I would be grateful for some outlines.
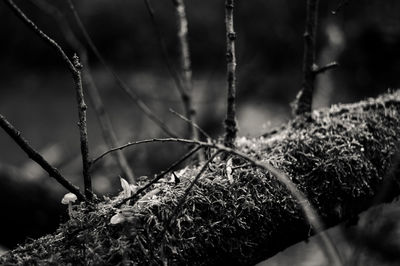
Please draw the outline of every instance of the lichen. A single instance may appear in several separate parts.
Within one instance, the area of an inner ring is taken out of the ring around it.
[[[267,172],[249,165],[243,159],[233,158],[233,183],[227,179],[225,159],[218,157],[213,161],[185,201],[176,220],[165,231],[165,225],[185,191],[202,166],[191,165],[179,173],[180,183],[169,182],[170,175],[150,189],[159,189],[158,193],[144,200],[118,208],[113,207],[121,200],[121,195],[111,199],[107,198],[90,208],[83,204],[75,207],[76,213],[74,218],[61,225],[54,234],[30,241],[1,257],[1,264],[86,265],[158,265],[167,260],[172,265],[207,265],[230,264],[250,265],[268,257],[288,246],[309,236],[311,231],[298,205],[286,188]],[[286,173],[311,202],[326,225],[330,226],[352,217],[369,206],[381,185],[392,164],[392,158],[397,150],[400,131],[400,90],[355,104],[338,105],[331,108],[315,111],[311,122],[298,117],[275,132],[258,138],[240,138],[236,140],[237,149],[259,160],[266,161]],[[125,222],[114,225],[109,221],[119,211],[127,218]]]

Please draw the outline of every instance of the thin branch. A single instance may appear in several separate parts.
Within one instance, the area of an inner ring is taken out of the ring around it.
[[[225,121],[225,132],[224,145],[230,147],[234,147],[234,141],[236,137],[237,131],[235,103],[236,93],[236,61],[235,46],[236,34],[234,30],[234,23],[233,19],[234,11],[234,0],[225,0],[225,14],[226,36],[226,45],[227,53],[226,51],[227,69],[227,81],[228,85],[227,96],[227,113]]]
[[[18,145],[31,159],[37,163],[48,173],[50,177],[52,177],[65,188],[69,191],[73,193],[77,196],[79,200],[84,201],[86,200],[85,196],[80,192],[79,188],[75,186],[71,183],[64,177],[61,174],[57,169],[49,164],[35,149],[31,147],[29,143],[22,137],[20,132],[9,122],[7,120],[4,116],[0,114],[0,126]]]
[[[161,32],[159,24],[157,22],[154,9],[151,4],[151,0],[144,0],[146,7],[146,8],[148,12],[154,29],[158,40],[160,45],[161,51],[167,68],[173,80],[180,95],[185,94],[184,89],[182,83],[181,78],[179,74],[171,62],[170,58],[169,57],[166,44]]]
[[[156,139],[151,139],[133,142],[128,143],[104,153],[95,159],[94,163],[108,154],[117,150],[126,148],[126,147],[155,142],[171,142],[196,145],[200,147],[207,147],[216,149],[217,151],[227,153],[241,157],[250,163],[259,168],[266,170],[287,188],[297,201],[303,212],[305,217],[316,233],[321,233],[322,242],[324,249],[331,258],[335,265],[341,265],[341,260],[339,255],[327,234],[323,231],[325,227],[311,204],[306,197],[295,185],[288,176],[267,162],[259,161],[241,152],[221,144],[215,143],[210,143],[193,140],[184,139],[168,138],[161,139],[155,138]]]
[[[169,110],[172,114],[176,115],[176,116],[184,121],[193,125],[205,138],[210,140],[212,139],[210,135],[206,132],[199,126],[194,122],[190,120],[181,114],[177,112],[171,108]]]
[[[184,0],[172,0],[175,10],[178,28],[178,43],[180,51],[180,62],[182,74],[184,88],[181,92],[181,96],[184,107],[185,112],[185,116],[191,121],[196,122],[195,119],[196,113],[194,107],[193,108],[192,93],[193,89],[192,72],[190,53],[188,37],[188,22],[185,7]],[[197,140],[199,136],[197,130],[193,125],[194,124],[189,124],[188,126],[189,138]]]
[[[70,70],[72,74],[75,74],[75,68],[73,64],[59,44],[56,42],[41,30],[38,28],[36,24],[27,17],[19,7],[15,4],[13,0],[4,0],[4,1],[21,20],[30,28],[43,40],[55,49],[56,51],[67,65],[68,69]]]
[[[106,111],[98,89],[93,79],[90,69],[88,59],[87,52],[83,44],[79,40],[68,23],[68,20],[60,10],[44,0],[30,0],[34,4],[44,12],[50,15],[57,22],[59,27],[67,41],[78,53],[82,61],[85,66],[85,70],[82,74],[83,81],[85,86],[88,90],[88,94],[99,122],[101,131],[104,139],[109,149],[118,145],[118,143],[115,132],[107,112]],[[126,176],[131,183],[135,183],[135,177],[132,170],[129,165],[125,156],[122,151],[116,153],[115,158],[125,176]]]
[[[34,22],[29,19],[15,4],[12,0],[4,0],[6,3],[23,22],[27,25],[43,40],[58,51],[58,53],[65,62],[72,75],[77,95],[78,107],[79,121],[78,125],[80,130],[81,151],[83,167],[83,175],[85,187],[85,194],[88,199],[91,199],[92,195],[91,177],[89,171],[90,165],[88,145],[87,129],[86,120],[86,105],[84,99],[82,84],[81,73],[82,66],[79,61],[79,58],[75,55],[72,63],[71,61],[61,47],[52,39],[37,27]]]
[[[164,131],[168,136],[174,137],[178,136],[170,129],[169,129],[167,125],[156,115],[154,113],[139,97],[117,74],[108,64],[99,51],[92,40],[81,20],[71,0],[68,0],[69,6],[74,18],[78,25],[85,39],[89,46],[96,56],[104,66],[112,75],[117,84],[129,97],[138,107],[144,114]]]
[[[297,96],[295,101],[294,112],[297,115],[306,114],[310,115],[312,106],[312,99],[314,90],[316,73],[313,70],[313,66],[315,65],[316,43],[316,32],[318,17],[318,10],[319,0],[307,0],[306,17],[306,24],[304,36],[304,43],[303,66],[303,73],[302,88]]]
[[[83,87],[82,85],[81,70],[83,67],[80,62],[79,57],[75,54],[73,57],[73,63],[77,73],[74,77],[76,93],[76,97],[78,104],[78,112],[79,120],[78,124],[80,135],[80,142],[82,158],[83,169],[83,173],[85,192],[85,196],[90,200],[92,196],[92,185],[90,173],[90,169],[89,148],[88,144],[87,121],[86,113],[87,109],[87,106],[84,99]]]
[[[114,206],[115,207],[117,208],[121,206],[127,202],[139,196],[139,195],[150,187],[157,182],[162,178],[168,173],[170,172],[183,162],[186,160],[201,148],[200,146],[197,146],[185,154],[170,166],[170,167],[159,174],[156,175],[153,180],[152,180],[147,184],[137,190],[135,194],[130,197],[126,198]]]

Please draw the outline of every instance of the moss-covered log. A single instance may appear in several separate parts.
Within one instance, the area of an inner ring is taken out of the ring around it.
[[[31,263],[35,262],[79,265],[83,264],[108,265],[120,264],[127,265],[136,264],[143,265],[168,263],[172,265],[251,265],[269,257],[292,244],[307,238],[311,231],[298,204],[283,185],[269,173],[249,165],[239,158],[233,158],[233,182],[228,181],[225,162],[219,157],[212,163],[187,198],[178,217],[164,235],[164,225],[192,180],[199,170],[199,166],[190,166],[176,174],[182,179],[179,184],[168,182],[169,177],[151,188],[157,194],[118,210],[112,206],[121,200],[122,195],[114,199],[106,199],[90,210],[82,206],[76,208],[76,217],[61,225],[56,233],[25,244],[1,258],[1,263]],[[370,205],[389,173],[395,172],[393,160],[397,152],[400,129],[400,91],[354,104],[342,105],[313,112],[313,122],[303,121],[300,117],[290,122],[278,131],[259,138],[251,139],[241,138],[237,140],[237,149],[259,160],[267,161],[287,174],[312,203],[327,226],[331,226],[355,216]],[[112,225],[109,220],[118,212],[124,222]],[[388,199],[398,192],[397,186],[392,186]]]

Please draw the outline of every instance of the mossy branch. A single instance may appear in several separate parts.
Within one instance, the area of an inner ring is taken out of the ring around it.
[[[77,221],[65,224],[57,235],[45,237],[11,252],[1,258],[2,262],[12,263],[28,257],[29,262],[49,262],[58,253],[61,264],[67,264],[78,259],[88,264],[102,264],[106,261],[157,264],[167,261],[172,264],[211,265],[253,265],[271,256],[297,242],[308,238],[311,234],[309,221],[305,219],[298,201],[281,182],[262,167],[245,166],[244,160],[236,158],[231,168],[238,166],[232,174],[233,182],[228,180],[225,160],[217,157],[199,179],[186,198],[174,226],[168,230],[161,240],[157,238],[185,192],[201,169],[193,164],[180,173],[180,183],[160,182],[142,192],[151,194],[154,198],[143,201],[134,201],[132,205],[117,206],[126,219],[125,223],[110,226],[110,218],[116,214],[115,204],[121,201],[121,197],[98,204],[98,209],[88,215],[84,209],[77,214]],[[252,139],[242,138],[237,140],[237,152],[251,158],[265,167],[265,163],[275,166],[291,176],[291,180],[315,208],[323,221],[329,227],[352,218],[370,206],[394,167],[399,168],[393,160],[398,151],[400,131],[400,90],[377,98],[354,104],[334,106],[330,109],[315,110],[313,122],[305,122],[304,117],[298,117],[270,136]],[[198,143],[198,147],[212,145],[214,149],[223,148],[223,154],[231,149],[219,144]],[[388,201],[400,192],[399,186],[391,185],[391,194],[385,194]],[[110,246],[118,247],[120,256],[116,257],[115,252]],[[77,243],[71,245],[71,232],[77,232],[73,236]],[[182,143],[193,144],[193,140],[183,140]],[[399,182],[399,176],[395,175],[393,180]],[[76,249],[84,249],[76,254]]]

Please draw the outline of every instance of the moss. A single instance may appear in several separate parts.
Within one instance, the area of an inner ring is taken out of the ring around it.
[[[173,184],[165,181],[155,185],[152,189],[159,188],[160,192],[148,200],[118,209],[112,207],[122,198],[105,199],[90,210],[83,205],[76,207],[76,217],[61,225],[55,233],[27,243],[8,253],[0,259],[1,264],[92,265],[142,265],[161,264],[164,256],[173,265],[206,265],[229,264],[249,265],[271,256],[289,245],[309,237],[310,227],[305,220],[298,205],[285,187],[267,172],[247,165],[233,171],[234,182],[230,183],[226,176],[226,164],[221,158],[216,158],[188,196],[179,216],[168,231],[164,234],[164,225],[177,205],[179,200],[199,169],[196,165],[188,166],[181,175],[181,183]],[[288,174],[301,190],[305,193],[328,226],[350,218],[367,208],[376,194],[392,164],[392,158],[397,150],[400,131],[400,92],[396,91],[355,104],[333,106],[332,108],[315,111],[311,122],[304,121],[300,116],[278,130],[257,139],[238,138],[236,142],[239,150],[260,160],[267,161]],[[115,225],[110,224],[110,219],[119,210],[128,221]],[[233,162],[235,166],[245,164],[241,159],[235,158]]]

